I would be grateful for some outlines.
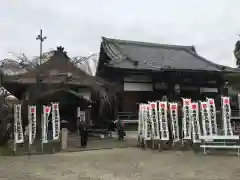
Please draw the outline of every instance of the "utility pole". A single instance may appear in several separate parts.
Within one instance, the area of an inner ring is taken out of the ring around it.
[[[40,41],[40,58],[39,56],[40,60],[39,64],[42,64],[42,45],[44,40],[48,38],[45,36],[43,36],[42,31],[42,29],[40,29],[40,34],[36,37],[37,38],[35,39]]]
[[[40,51],[39,64],[37,65],[38,73],[37,71],[36,82],[36,97],[40,96],[39,95],[39,89],[41,89],[40,85],[41,83],[41,76],[40,78],[41,72],[40,73],[41,69],[39,67],[42,63],[42,45],[44,40],[48,38],[45,35],[43,38],[42,29],[40,29],[40,34],[36,37],[37,38],[35,39],[40,41]],[[43,136],[41,139],[41,150],[42,154],[44,152],[43,141]],[[43,129],[43,125],[44,121],[43,122],[43,117],[41,117],[41,133]],[[41,104],[37,104],[40,105],[40,109],[42,112],[42,108]]]

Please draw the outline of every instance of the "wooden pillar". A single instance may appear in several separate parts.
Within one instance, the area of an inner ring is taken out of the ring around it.
[[[195,81],[194,82],[195,85],[193,86],[196,86],[197,90],[196,100],[201,100],[201,91],[200,90],[202,83],[203,85],[202,81],[203,81],[200,74],[196,73],[198,74],[194,74],[196,75],[193,77]]]
[[[181,86],[180,88],[181,83],[180,74],[176,73],[174,73],[167,76],[169,77],[168,80],[168,84],[169,100],[172,101],[179,101],[180,99],[180,90]]]
[[[173,101],[174,91],[173,93],[174,87],[173,89],[174,85],[172,75],[172,74],[168,72],[164,72],[164,77],[168,77],[166,78],[164,78],[164,83],[166,84],[167,88],[167,94],[166,94],[169,101]]]
[[[228,86],[227,82],[226,82],[223,87],[223,94],[224,96],[228,96]]]
[[[225,81],[224,77],[220,76],[222,77],[219,77],[218,81],[217,79],[218,92],[220,96],[222,95],[223,97],[223,95],[227,96],[228,95],[228,91],[227,87],[228,83],[229,82]]]
[[[221,82],[220,86],[218,88],[219,97],[224,96],[228,96],[228,86],[227,82]]]
[[[123,111],[123,107],[121,106],[123,106],[124,96],[124,91],[120,92],[119,92],[118,96],[117,100],[118,98],[118,102],[117,105],[118,107],[117,106],[118,111],[118,112],[122,112]]]
[[[170,80],[167,84],[168,92],[167,97],[168,95],[168,100],[170,101],[174,101],[175,99],[174,84],[172,81],[172,79],[170,79]]]
[[[119,106],[120,100],[119,101],[119,96],[117,93],[117,97],[114,101],[114,118],[117,119],[119,110]]]

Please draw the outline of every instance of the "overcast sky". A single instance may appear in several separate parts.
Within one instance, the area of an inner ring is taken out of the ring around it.
[[[64,46],[70,56],[83,55],[87,55],[94,52],[99,52],[99,48],[102,36],[114,38],[154,42],[168,44],[194,45],[199,54],[214,62],[235,67],[235,60],[232,52],[236,42],[239,38],[240,30],[239,10],[240,4],[240,0],[0,0],[0,60],[10,56],[9,51],[17,54],[23,52],[31,57],[39,54],[39,43],[35,38],[39,31],[40,25],[43,29],[43,33],[49,38],[44,43],[44,51],[55,48],[58,44]]]

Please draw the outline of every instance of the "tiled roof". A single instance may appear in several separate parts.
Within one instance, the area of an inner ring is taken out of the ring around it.
[[[102,48],[110,59],[107,65],[111,67],[127,69],[152,70],[166,69],[192,70],[218,71],[222,71],[222,66],[214,63],[198,55],[195,50],[194,46],[187,46],[171,45],[161,44],[142,42],[113,39],[103,37],[102,43],[101,44]]]

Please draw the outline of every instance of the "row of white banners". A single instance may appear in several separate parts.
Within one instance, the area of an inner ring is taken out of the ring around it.
[[[183,139],[187,140],[191,140],[195,143],[200,142],[200,136],[207,136],[218,135],[218,130],[217,126],[216,113],[215,101],[211,98],[206,98],[207,101],[193,102],[188,98],[182,98],[182,124],[181,122],[182,127],[180,130],[179,125],[179,104],[175,102],[158,101],[154,102],[150,102],[147,104],[139,104],[139,116],[138,131],[140,139],[149,140],[153,139],[158,140],[170,140],[169,130],[170,128],[174,142],[180,141],[180,132]],[[223,127],[224,135],[233,135],[231,123],[231,112],[230,101],[229,97],[221,97],[222,118],[223,122]],[[200,117],[201,119],[201,125],[200,122]],[[169,129],[169,124],[171,126]]]
[[[29,143],[29,144],[33,144],[34,141],[36,137],[36,126],[37,112],[36,105],[29,105],[28,108],[28,125],[25,130],[25,133],[23,133],[22,120],[22,115],[21,104],[18,104],[14,105],[14,143],[18,144],[19,143],[23,143],[24,141],[24,134],[28,137]],[[42,119],[44,119],[40,122],[42,122],[41,128],[42,126],[42,143],[47,143],[48,141],[47,134],[48,136],[48,130],[49,116],[51,112],[52,114],[52,122],[51,120],[52,126],[53,140],[55,140],[59,139],[60,133],[60,120],[59,107],[59,103],[52,103],[51,106],[43,106]]]

